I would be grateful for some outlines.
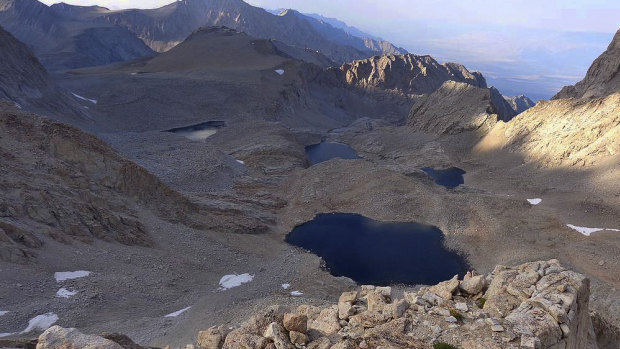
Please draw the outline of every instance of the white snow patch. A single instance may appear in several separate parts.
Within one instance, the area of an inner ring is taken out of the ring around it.
[[[57,291],[56,296],[56,297],[63,298],[69,298],[77,294],[77,291],[75,291],[69,290],[65,288],[61,288]]]
[[[282,69],[278,69],[274,71],[276,72],[276,73],[280,75],[282,75],[286,72]]]
[[[586,236],[591,236],[591,234],[601,231],[611,231],[620,232],[620,229],[604,228],[591,228],[576,226],[571,224],[567,224],[568,227],[577,231]]]
[[[93,103],[93,104],[97,104],[97,100],[87,98],[79,95],[75,93],[72,93],[76,98]]]
[[[286,289],[290,288],[290,284],[286,283],[284,284],[282,284],[281,287],[286,290]]]
[[[15,102],[14,101],[14,105],[19,109],[22,109],[22,107],[19,103]]]
[[[567,224],[568,227],[577,231],[582,234],[586,236],[589,236],[593,233],[605,230],[604,228],[593,228],[581,227],[570,224]]]
[[[226,275],[221,278],[219,283],[220,287],[219,290],[226,290],[232,288],[237,287],[245,283],[251,282],[255,276],[246,273],[245,274],[237,275],[236,274]]]
[[[91,271],[87,271],[79,270],[81,271],[65,272],[55,272],[54,276],[57,282],[85,277],[89,275],[90,275]]]
[[[245,162],[241,160],[236,160],[237,162],[243,165],[245,164]]]
[[[174,312],[164,316],[165,317],[176,317],[180,315],[185,312],[191,308],[191,306],[190,306],[188,307],[187,307],[178,311]]]
[[[10,312],[8,311],[0,311],[0,316],[2,316]]]
[[[300,296],[304,294],[300,291],[292,291],[290,294],[293,296]]]
[[[532,205],[537,205],[541,203],[542,201],[542,199],[538,198],[534,198],[536,199],[527,199],[528,202]]]
[[[37,330],[42,330],[42,331],[46,330],[50,327],[56,322],[57,322],[59,318],[56,314],[50,312],[42,315],[38,315],[30,320],[27,328],[20,333],[22,334]]]

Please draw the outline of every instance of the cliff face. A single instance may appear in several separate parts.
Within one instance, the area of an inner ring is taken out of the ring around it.
[[[510,104],[512,108],[516,113],[517,115],[525,111],[530,108],[534,107],[536,103],[526,96],[522,95],[518,95],[520,96],[508,97],[503,96],[509,104]]]
[[[589,280],[582,275],[564,268],[555,260],[528,263],[512,268],[499,266],[488,276],[469,273],[461,281],[457,277],[434,286],[422,288],[418,291],[405,291],[402,299],[395,298],[390,287],[361,286],[361,291],[355,290],[342,293],[337,304],[324,307],[301,305],[294,309],[276,305],[254,315],[239,327],[216,326],[198,333],[195,346],[202,349],[265,348],[291,348],[295,347],[318,348],[378,348],[383,347],[429,349],[433,347],[430,343],[446,343],[464,349],[502,349],[515,348],[540,349],[597,349],[596,340],[589,314]],[[83,343],[104,343],[110,348],[123,348],[113,341],[120,338],[131,344],[131,341],[120,335],[102,337],[84,335],[75,330],[54,326],[43,333],[38,340],[38,349],[53,349],[53,343],[73,343],[79,340]]]
[[[552,99],[581,98],[590,99],[604,97],[613,93],[620,91],[620,30],[618,30],[606,51],[599,56],[593,63],[589,69],[584,79],[573,86],[566,86],[557,94]]]
[[[469,72],[464,66],[453,63],[440,64],[430,56],[419,56],[411,54],[403,55],[389,55],[360,60],[345,64],[339,68],[330,69],[342,80],[348,85],[363,88],[376,88],[388,90],[394,90],[406,94],[428,94],[434,92],[445,82],[450,80],[469,84],[476,87],[486,88],[486,82],[483,76],[477,72]]]
[[[417,100],[410,112],[407,126],[416,131],[438,134],[457,134],[462,132],[479,130],[485,132],[496,124],[499,118],[497,109],[492,101],[490,90],[459,82],[447,81],[436,91]]]

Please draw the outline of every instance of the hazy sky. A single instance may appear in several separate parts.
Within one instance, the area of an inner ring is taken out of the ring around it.
[[[482,71],[490,82],[506,94],[528,93],[535,98],[548,98],[564,85],[573,83],[581,79],[592,61],[604,50],[620,25],[620,1],[614,0],[501,0],[454,0],[432,1],[386,0],[246,0],[251,4],[269,9],[292,8],[308,13],[318,13],[325,16],[338,18],[371,34],[382,37],[417,54],[430,54],[441,61],[454,61],[465,64],[469,69]],[[97,4],[112,8],[138,7],[143,8],[157,7],[171,2],[171,0],[64,0],[69,3],[81,5]],[[44,0],[48,4],[60,1]]]

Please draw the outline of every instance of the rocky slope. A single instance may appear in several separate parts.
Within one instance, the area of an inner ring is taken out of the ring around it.
[[[477,72],[469,72],[464,66],[453,63],[440,64],[430,56],[419,56],[411,54],[393,55],[378,56],[345,64],[338,68],[331,69],[338,77],[349,85],[360,88],[372,88],[398,91],[407,94],[419,95],[432,93],[438,89],[444,82],[449,80],[467,83],[477,87],[486,88],[486,82],[483,76]]]
[[[519,115],[507,124],[498,124],[476,147],[476,151],[486,153],[501,149],[506,149],[523,157],[528,161],[534,161],[544,166],[568,166],[617,165],[620,158],[620,81],[617,74],[620,66],[620,30],[606,52],[596,59],[588,71],[586,78],[573,87],[566,87],[550,101],[541,101],[534,107]]]
[[[265,228],[249,214],[241,213],[230,204],[214,204],[208,201],[192,202],[171,189],[144,169],[117,154],[112,148],[97,138],[76,128],[22,111],[4,101],[0,106],[0,133],[4,135],[0,140],[0,157],[3,165],[0,171],[0,260],[19,262],[36,255],[36,249],[41,248],[44,242],[49,239],[62,242],[78,241],[91,242],[95,239],[118,242],[129,245],[151,246],[152,242],[139,217],[139,211],[146,209],[167,220],[202,229],[212,229],[219,231],[253,233]]]
[[[557,94],[552,99],[581,98],[590,99],[604,97],[610,94],[620,91],[620,28],[605,52],[598,57],[593,63],[589,69],[584,79],[573,86],[566,86]]]
[[[530,108],[534,107],[536,103],[526,96],[522,95],[517,96],[509,97],[504,96],[507,102],[511,105],[512,109],[517,113],[515,114],[519,114],[525,111]]]
[[[102,8],[90,7],[88,11],[74,11],[72,6],[62,4],[53,7],[49,7],[36,0],[0,0],[0,24],[21,41],[30,46],[45,66],[52,69],[63,69],[105,64],[132,59],[154,53],[143,42],[125,28],[103,24],[88,23],[86,13],[99,12]]]
[[[54,84],[45,69],[33,55],[29,49],[10,34],[0,27],[0,59],[2,63],[0,67],[0,98],[15,103],[19,108],[23,108],[44,113],[67,122],[78,123],[84,123],[88,117],[83,108],[74,97],[71,97]]]
[[[343,348],[414,348],[425,349],[449,344],[464,349],[491,349],[512,348],[545,349],[557,348],[574,349],[597,349],[595,335],[589,313],[589,280],[582,275],[566,269],[555,260],[528,263],[512,268],[498,266],[488,276],[469,273],[461,281],[457,277],[430,287],[424,287],[417,291],[405,291],[403,298],[396,298],[390,287],[361,286],[361,291],[355,290],[342,293],[337,304],[325,307],[301,305],[294,309],[276,305],[256,314],[239,327],[215,326],[197,334],[195,345],[191,344],[186,348],[214,349],[253,348],[310,348],[314,349]],[[38,339],[37,349],[55,349],[58,342],[80,348],[89,345],[113,349],[136,347],[132,341],[120,335],[88,336],[76,330],[54,326],[43,333]]]
[[[437,134],[457,134],[469,131],[485,132],[495,125],[499,119],[497,108],[493,103],[490,90],[465,83],[450,81],[446,81],[438,90],[417,100],[410,112],[407,125],[415,131]]]
[[[500,149],[506,149],[523,157],[528,161],[535,162],[543,166],[576,166],[581,167],[586,166],[618,163],[620,153],[620,92],[605,97],[588,101],[568,99],[561,99],[549,101],[541,101],[534,107],[521,114],[508,123],[497,124],[480,143],[476,146],[475,150],[482,153],[488,153]]]

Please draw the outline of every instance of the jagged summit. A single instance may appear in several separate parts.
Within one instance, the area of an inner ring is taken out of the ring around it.
[[[620,28],[614,36],[606,51],[601,54],[591,65],[584,79],[573,86],[566,86],[557,94],[552,99],[579,98],[590,99],[604,97],[616,92],[620,92]]]
[[[379,88],[398,91],[407,94],[426,94],[434,92],[446,81],[450,80],[467,83],[477,87],[486,88],[486,81],[481,73],[468,71],[464,66],[454,63],[441,64],[429,55],[420,56],[412,54],[392,55],[378,56],[345,64],[338,68],[348,85],[366,88]]]

